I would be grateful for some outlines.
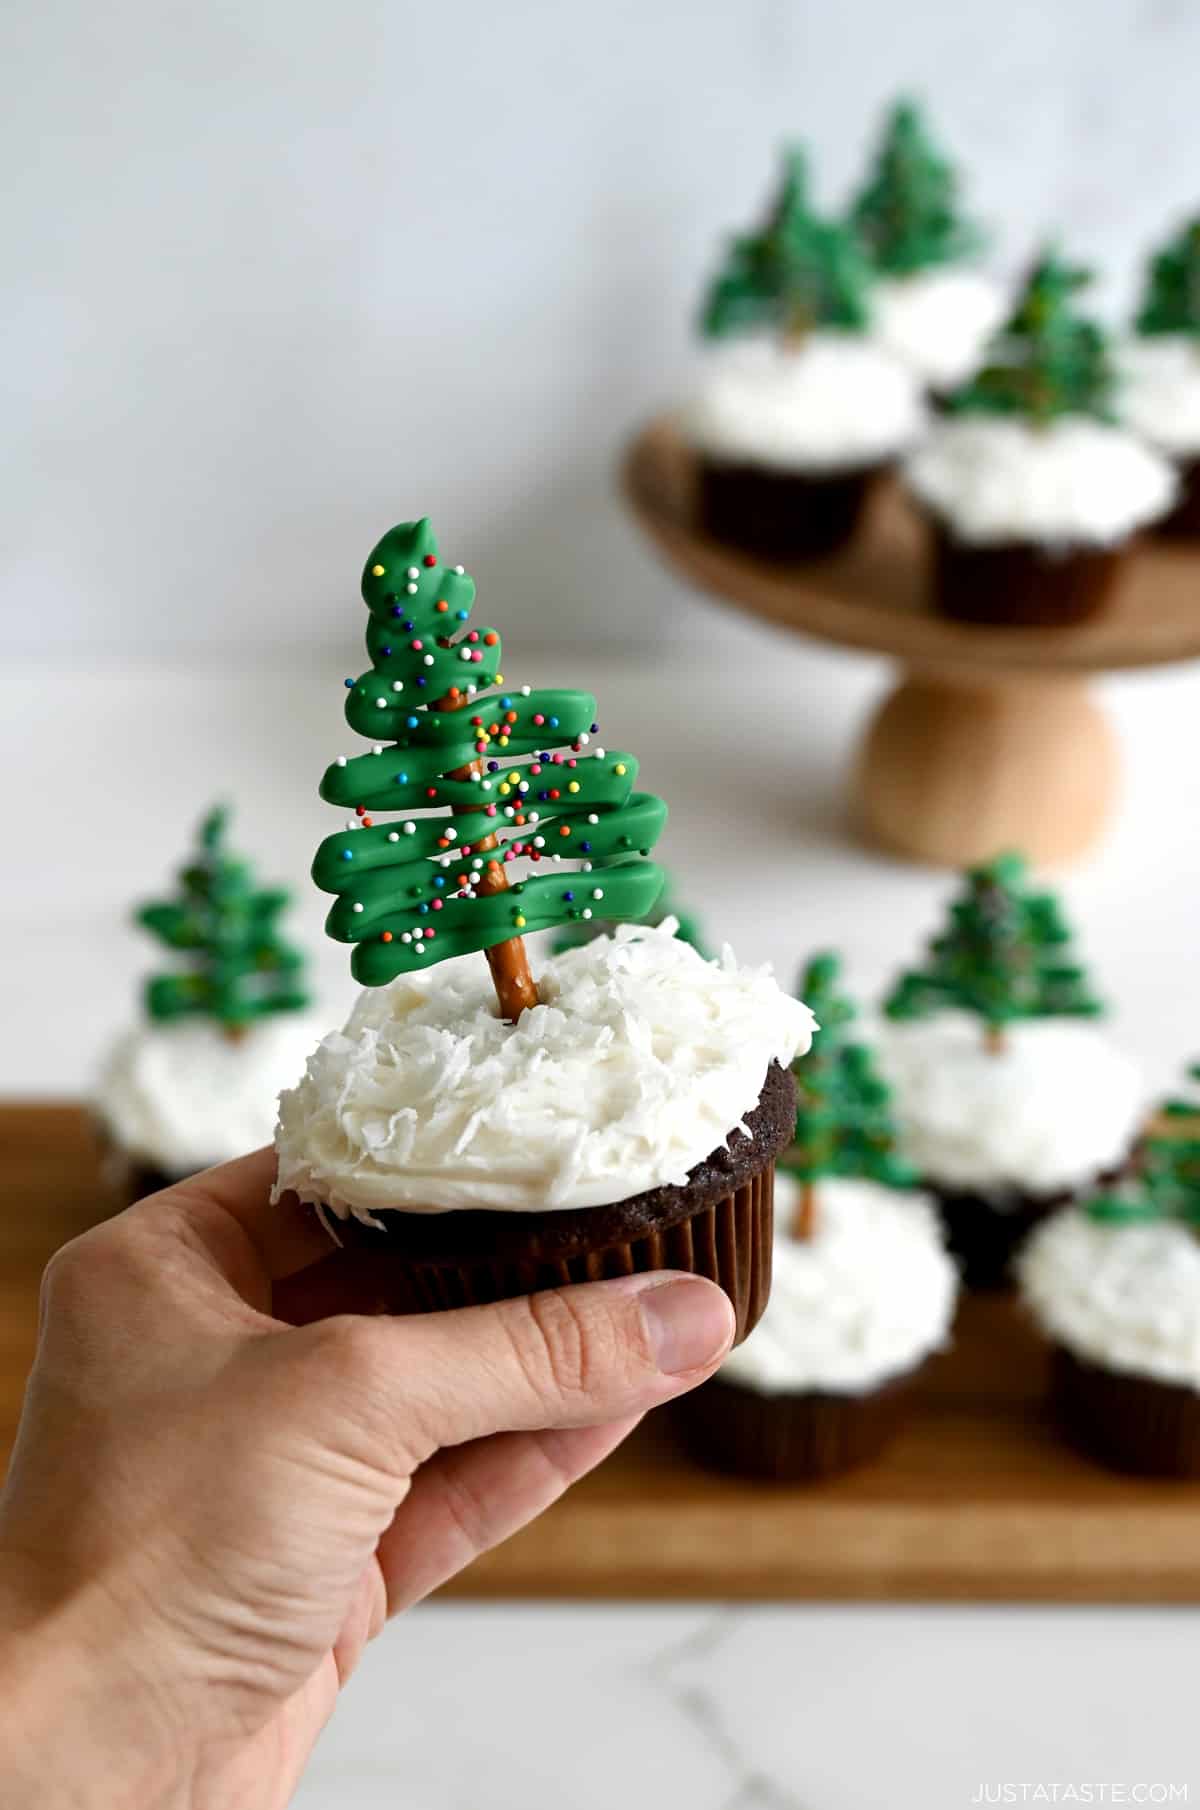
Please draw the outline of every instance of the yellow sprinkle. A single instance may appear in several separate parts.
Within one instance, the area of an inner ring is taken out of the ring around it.
[[[509,774],[508,779],[511,784],[518,784],[520,780],[520,775],[518,771],[513,771]]]
[[[499,685],[504,685],[504,675],[498,672],[496,675],[495,683]]]
[[[624,776],[627,770],[625,763],[617,763],[614,767],[614,772],[619,776]]]
[[[498,739],[498,745],[502,748],[509,746],[509,739],[508,735],[501,735]]]
[[[578,781],[571,781],[568,785],[568,791],[571,793],[577,793],[580,789]]]
[[[517,928],[521,928],[525,927],[527,921],[524,915],[517,914],[514,919],[514,923]]]
[[[498,788],[500,796],[508,796],[511,790],[510,785],[506,782],[502,782]]]
[[[372,575],[378,577],[384,575],[385,569],[383,565],[377,564],[372,567]]]

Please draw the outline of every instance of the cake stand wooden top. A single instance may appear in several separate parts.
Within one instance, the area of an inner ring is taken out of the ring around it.
[[[853,544],[835,557],[791,567],[775,565],[727,547],[703,535],[694,523],[694,457],[668,416],[649,422],[633,441],[624,464],[624,489],[640,524],[670,564],[703,589],[762,619],[841,645],[893,655],[916,667],[974,669],[982,678],[990,671],[1077,673],[1134,668],[1200,657],[1200,557],[1186,549],[1149,544],[1133,555],[1106,612],[1093,621],[1066,628],[994,628],[954,622],[934,613],[927,596],[926,539],[921,521],[895,485],[881,487]]]

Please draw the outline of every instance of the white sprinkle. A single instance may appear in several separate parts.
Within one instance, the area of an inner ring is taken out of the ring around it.
[[[451,855],[446,854],[441,856],[439,859],[439,865],[443,868],[447,868],[451,865],[452,859]]]
[[[589,825],[596,825],[599,821],[598,815],[595,813],[588,813],[586,820]]]
[[[423,663],[427,666],[432,666],[435,662],[433,654],[425,654],[423,657]]]
[[[416,593],[418,588],[417,584],[414,582],[409,582],[406,587],[406,592],[411,595]]]
[[[404,834],[409,835],[414,834],[416,830],[416,823],[409,821],[402,825]]]
[[[593,868],[593,864],[589,861],[586,861],[581,864],[581,871],[585,873],[591,872]]]
[[[443,832],[447,841],[452,841],[457,839],[457,830],[451,826],[447,826]]]
[[[585,907],[582,911],[581,915],[583,919],[588,920],[592,918],[593,914],[590,908]]]
[[[420,575],[419,568],[411,565],[407,570],[406,575],[408,579],[413,580],[418,579]]]
[[[606,749],[599,747],[593,751],[593,757],[597,759],[604,759],[606,756]]]
[[[603,899],[604,895],[603,890],[597,887],[593,889],[591,895],[594,899],[599,900]]]
[[[468,696],[472,696],[476,695],[478,688],[476,684],[472,682],[466,686],[466,691]]]
[[[357,817],[352,817],[346,820],[345,825],[346,829],[353,830],[360,827]]]
[[[579,734],[578,741],[580,747],[587,746],[590,742],[590,736],[587,732]]]
[[[472,868],[476,870],[481,870],[483,866],[483,861],[482,857],[477,857],[472,860]]]
[[[401,934],[401,941],[410,945],[413,939],[411,933],[406,931]]]
[[[388,833],[387,840],[391,843],[395,843],[399,841],[399,833],[394,830]]]
[[[375,701],[377,708],[387,708],[387,701],[386,697],[378,697]]]
[[[469,778],[472,783],[478,784],[482,783],[482,775],[477,771],[473,771],[469,774]]]
[[[486,790],[491,790],[493,787],[493,782],[489,779],[480,779],[481,789]]]
[[[533,839],[533,846],[540,849],[545,847],[545,840],[543,836],[538,836]]]
[[[518,783],[518,791],[523,794],[529,792],[529,785],[527,781],[523,781]]]
[[[530,824],[534,824],[540,821],[540,813],[535,810],[528,811],[528,820]]]
[[[361,913],[364,909],[363,904],[359,902],[354,903],[352,908],[355,913]]]
[[[392,682],[392,690],[395,692],[402,692],[404,688],[404,681],[397,679]]]
[[[505,805],[503,814],[510,819],[515,816],[515,807],[509,805]]]
[[[336,757],[336,766],[344,768],[347,764],[347,757],[343,756]]]
[[[472,658],[471,648],[465,647],[460,650],[460,659],[465,662],[470,662]]]
[[[464,565],[458,564],[453,568],[455,573],[459,575],[463,575],[465,570]]]
[[[527,684],[520,687],[520,695],[527,697],[531,695],[531,687]]]
[[[383,751],[383,744],[373,744],[371,751],[373,755],[381,755]]]

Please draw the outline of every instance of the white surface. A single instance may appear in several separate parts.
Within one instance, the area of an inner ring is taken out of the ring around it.
[[[1197,1619],[1191,1612],[762,1608],[715,1615],[705,1608],[432,1608],[387,1634],[353,1681],[298,1800],[301,1810],[783,1810],[961,1810],[981,1780],[1190,1778],[1198,1793],[1191,1678]],[[338,656],[295,667],[79,667],[61,646],[52,664],[10,664],[0,676],[0,758],[12,798],[0,908],[0,992],[13,1033],[0,1040],[0,1091],[72,1094],[86,1086],[110,1033],[127,1019],[152,948],[125,920],[131,899],[158,890],[210,797],[236,794],[240,840],[270,877],[295,875],[302,901],[291,926],[317,951],[329,1023],[344,1018],[351,994],[343,949],[320,938],[323,899],[302,880],[316,843],[339,818],[315,793],[329,749],[344,742]],[[859,996],[876,999],[936,920],[952,886],[947,876],[896,864],[844,841],[839,793],[853,735],[885,681],[884,663],[809,646],[730,619],[717,639],[718,614],[697,603],[689,620],[693,655],[631,668],[572,655],[524,663],[513,679],[585,681],[599,695],[604,732],[639,754],[645,779],[670,800],[672,818],[660,848],[715,937],[728,936],[745,960],[772,959],[786,981],[812,948],[838,943]],[[1200,883],[1200,767],[1191,757],[1200,692],[1195,668],[1118,679],[1107,690],[1127,751],[1125,803],[1108,844],[1066,882],[1066,905],[1102,987],[1117,1005],[1116,1034],[1146,1068],[1152,1092],[1171,1084],[1200,1024],[1200,968],[1192,958]],[[289,599],[259,592],[262,617],[282,641]],[[358,647],[363,625],[345,586],[348,647]],[[641,588],[640,612],[658,609],[658,588]],[[497,595],[492,614],[507,627],[507,599]]]
[[[94,1105],[116,1141],[129,1156],[177,1176],[233,1158],[272,1140],[280,1091],[295,1081],[326,1026],[307,1012],[281,1012],[255,1022],[233,1043],[213,1020],[201,1018],[159,1023],[141,1020],[139,1002],[134,1002],[138,1020],[119,1037],[101,1070]],[[168,955],[164,967],[174,966]]]
[[[908,368],[866,335],[824,330],[811,333],[796,348],[759,336],[717,347],[709,356],[697,392],[681,411],[679,425],[684,435],[714,461],[756,465],[772,471],[821,474],[866,468],[894,458],[916,442],[924,423],[918,383]]]
[[[0,351],[6,448],[0,538],[5,560],[0,646],[38,648],[52,619],[60,651],[228,646],[300,651],[339,634],[329,612],[384,523],[428,510],[489,591],[508,582],[510,636],[554,609],[595,640],[658,642],[686,619],[682,587],[663,586],[653,613],[640,608],[650,560],[621,529],[607,483],[615,448],[632,420],[684,393],[690,325],[722,238],[754,218],[769,194],[778,145],[798,132],[814,144],[819,204],[841,208],[878,139],[881,108],[902,85],[925,95],[938,137],[961,162],[970,214],[994,228],[998,267],[1015,273],[1043,234],[1067,227],[1072,255],[1113,272],[1114,302],[1127,296],[1136,260],[1195,205],[1200,132],[1195,96],[1200,10],[1180,0],[933,0],[918,7],[854,0],[827,7],[790,0],[520,0],[417,6],[410,0],[252,0],[188,7],[151,0],[50,0],[3,9],[5,309]]]
[[[1005,292],[993,278],[969,268],[945,267],[879,281],[872,295],[873,329],[890,352],[903,359],[923,381],[939,391],[946,391],[962,382],[976,367],[988,339],[1003,319],[1006,309]]]
[[[541,1002],[510,1027],[498,1018],[488,964],[474,956],[402,977],[387,988],[366,989],[342,1035],[325,1038],[280,1104],[278,1189],[373,1223],[388,1207],[429,1213],[466,1208],[524,1212],[601,1206],[662,1185],[683,1185],[691,1169],[734,1137],[759,1100],[771,1063],[787,1066],[811,1044],[813,1016],[763,968],[738,963],[729,949],[712,962],[675,936],[672,918],[662,928],[637,931],[632,925],[546,960],[538,975]]]
[[[1123,1225],[1103,1223],[1074,1208],[1054,1216],[1037,1230],[1017,1259],[1022,1290],[1046,1336],[1080,1356],[1115,1370],[1200,1390],[1200,1240],[1191,1226],[1177,1222]]]
[[[1131,427],[1172,457],[1191,458],[1200,453],[1200,348],[1190,335],[1130,335],[1118,346],[1118,368],[1121,378],[1119,408]]]
[[[903,1126],[905,1155],[929,1183],[1002,1195],[1015,1189],[1045,1196],[1084,1183],[1117,1166],[1128,1154],[1147,1099],[1138,1069],[1105,1026],[1083,1019],[1030,1020],[1005,1027],[1005,1047],[996,1053],[987,1049],[979,1021],[956,1011],[913,1023],[886,1023],[880,1031],[880,1065],[895,1088],[895,1109]],[[929,926],[928,936],[941,932],[941,920]],[[1079,954],[1090,960],[1084,940]]]
[[[1125,429],[1080,416],[1063,416],[1044,426],[1010,418],[973,414],[942,419],[905,464],[905,479],[912,492],[947,525],[957,540],[976,545],[1026,541],[1045,547],[1111,546],[1164,514],[1174,499],[1177,483],[1169,461]]]
[[[776,1233],[770,1298],[765,1314],[746,1340],[730,1354],[720,1372],[726,1380],[767,1396],[816,1390],[859,1395],[909,1371],[946,1342],[958,1290],[958,1270],[945,1251],[941,1224],[927,1196],[891,1190],[861,1179],[826,1178],[817,1185],[816,1225],[812,1237],[802,1242],[788,1234],[800,1186],[781,1171],[775,1177]]]

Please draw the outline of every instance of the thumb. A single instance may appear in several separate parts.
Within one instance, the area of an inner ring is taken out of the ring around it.
[[[348,1417],[370,1436],[374,1458],[407,1475],[437,1449],[497,1433],[597,1425],[636,1416],[704,1380],[729,1350],[735,1323],[732,1303],[716,1284],[692,1275],[654,1272],[550,1291],[474,1308],[403,1318],[345,1316],[310,1326],[289,1336],[316,1341],[322,1362],[337,1352],[335,1387],[319,1394],[331,1403],[344,1435]]]

